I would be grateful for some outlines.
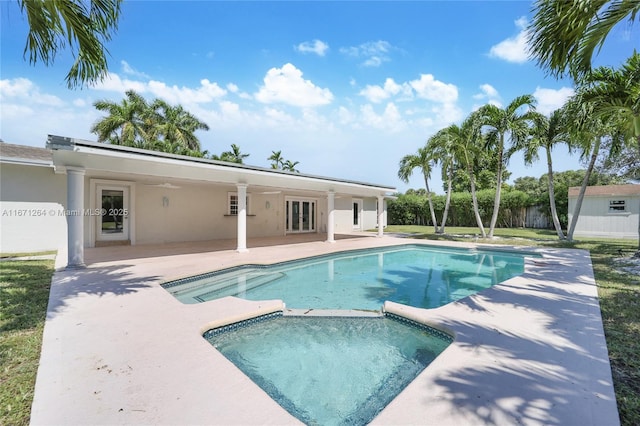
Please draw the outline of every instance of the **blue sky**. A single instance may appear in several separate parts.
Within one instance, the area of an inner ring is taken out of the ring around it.
[[[96,141],[89,128],[103,115],[92,106],[97,99],[121,100],[126,90],[133,89],[149,100],[160,97],[172,104],[180,104],[210,126],[210,131],[197,133],[204,149],[219,154],[235,142],[248,157],[246,164],[269,167],[268,155],[280,149],[284,158],[297,161],[300,172],[395,186],[401,191],[424,186],[419,172],[406,185],[397,179],[398,161],[406,154],[415,153],[431,134],[452,123],[458,123],[476,108],[488,102],[503,106],[521,94],[534,94],[541,112],[547,113],[560,106],[572,92],[572,82],[549,77],[527,58],[524,29],[531,18],[531,1],[293,2],[125,1],[118,31],[108,45],[110,75],[102,83],[80,90],[68,90],[63,80],[72,62],[69,52],[59,54],[53,66],[31,65],[22,57],[28,28],[16,1],[0,1],[1,51],[0,99],[0,136],[5,142],[44,147],[48,133]],[[619,66],[640,44],[640,30],[625,24],[612,31],[595,64]],[[545,163],[526,168],[517,153],[508,165],[513,179],[520,176],[540,176],[547,171]],[[556,170],[580,169],[580,160],[561,147],[554,154]],[[434,170],[432,189],[443,194],[439,170]]]

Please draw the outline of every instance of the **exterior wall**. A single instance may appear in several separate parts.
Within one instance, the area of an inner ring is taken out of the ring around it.
[[[134,213],[130,227],[130,240],[135,244],[147,244],[237,238],[237,217],[228,215],[228,193],[238,191],[234,186],[222,186],[210,184],[186,184],[174,189],[148,185],[137,182],[108,179],[109,184],[131,184],[131,209]],[[67,222],[64,212],[66,204],[67,178],[66,174],[55,174],[52,168],[29,165],[3,164],[1,168],[1,202],[0,253],[10,253],[58,250],[60,258],[67,258]],[[247,220],[247,235],[252,238],[285,235],[285,198],[289,193],[265,194],[249,189],[250,201]],[[336,197],[335,202],[335,233],[349,233],[353,231],[352,197]],[[376,198],[363,198],[362,229],[374,229],[377,223]],[[304,197],[317,199],[316,232],[326,233],[328,215],[326,193],[315,197]],[[87,211],[96,208],[96,177],[86,176],[84,188],[84,206]],[[91,247],[95,242],[99,222],[96,216],[84,216],[85,247]],[[18,209],[45,213],[39,216],[10,214]]]
[[[0,253],[24,253],[57,250],[60,258],[66,259],[67,247],[67,224],[64,212],[66,201],[66,175],[55,175],[53,168],[40,166],[11,164],[3,163],[0,167]]]
[[[640,197],[636,196],[585,196],[581,208],[574,234],[577,237],[590,237],[623,238],[637,239],[640,216]],[[609,212],[609,202],[612,200],[625,200],[626,204],[626,212]],[[569,197],[569,220],[571,222],[577,198]]]
[[[318,198],[318,204],[317,202],[318,209],[317,228],[318,232],[323,233],[327,233],[328,217],[328,199],[326,194],[324,194]]]
[[[363,198],[362,229],[367,230],[376,229],[377,225],[377,199],[373,198]]]
[[[132,244],[151,244],[222,239],[234,239],[237,235],[237,217],[228,215],[228,193],[237,191],[235,186],[223,186],[211,184],[178,184],[179,188],[165,188],[137,182],[133,183],[131,196],[134,226],[130,228]],[[317,208],[316,227],[317,232],[326,233],[328,215],[326,194],[320,194],[316,197],[283,192],[272,194],[252,191],[250,186],[247,190],[249,201],[247,223],[247,234],[249,238],[285,235],[285,197],[297,197],[315,199]],[[335,233],[353,233],[352,197],[340,197],[335,199]],[[363,198],[363,230],[376,228],[377,221],[376,198]],[[86,217],[84,222],[85,226],[85,247],[91,247],[95,242],[97,229],[99,225],[97,217]],[[85,209],[99,208],[95,200],[96,179],[88,177],[85,180]],[[99,179],[97,181],[117,185],[132,184],[130,181],[107,180]]]
[[[184,185],[176,189],[171,189],[137,184],[136,188],[135,215],[136,244],[141,244],[222,239],[234,239],[237,234],[237,217],[228,215],[228,192],[237,192],[235,187],[207,185]],[[249,201],[247,221],[247,236],[252,237],[261,237],[283,235],[284,218],[284,197],[280,194],[266,194],[254,193],[248,188]]]
[[[335,213],[334,211],[335,222],[335,226],[334,233],[348,233],[353,232],[353,210],[352,206],[353,200],[351,197],[336,197],[334,205]]]
[[[362,223],[362,231],[376,229],[377,225],[377,198],[353,197],[342,197],[335,200],[335,228],[334,232],[339,233],[349,233],[354,232],[353,221],[353,203],[355,199],[363,200]],[[386,201],[383,206],[384,210],[383,217],[383,226],[386,226]]]

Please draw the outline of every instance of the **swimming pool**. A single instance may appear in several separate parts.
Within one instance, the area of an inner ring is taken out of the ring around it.
[[[229,296],[233,296],[251,300],[263,300],[282,299],[288,308],[379,310],[386,300],[421,308],[434,308],[465,297],[523,273],[525,256],[536,256],[535,254],[503,251],[447,248],[411,244],[399,246],[350,251],[269,265],[246,265],[165,283],[163,287],[184,303],[198,303]]]
[[[366,425],[390,402],[451,343],[451,337],[435,329],[392,315],[374,318],[354,317],[300,317],[271,314],[258,321],[254,320],[211,330],[203,335],[207,340],[286,410],[306,424],[329,425]]]

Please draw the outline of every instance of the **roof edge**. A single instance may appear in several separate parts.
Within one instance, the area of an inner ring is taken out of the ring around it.
[[[336,178],[317,175],[297,173],[281,170],[215,160],[168,153],[118,145],[95,142],[74,138],[55,135],[48,135],[46,146],[50,149],[55,150],[71,150],[76,151],[78,147],[82,147],[98,149],[106,151],[135,154],[150,157],[171,159],[190,162],[194,163],[207,164],[235,169],[255,171],[288,176],[322,180],[340,183],[359,185],[372,188],[376,188],[390,192],[395,192],[396,188],[391,186],[345,179]]]

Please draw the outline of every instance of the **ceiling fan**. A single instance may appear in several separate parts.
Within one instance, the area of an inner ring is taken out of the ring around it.
[[[157,187],[167,189],[179,189],[182,187],[175,185],[174,185],[168,182],[164,182],[166,183],[156,184],[145,184],[143,185]]]

